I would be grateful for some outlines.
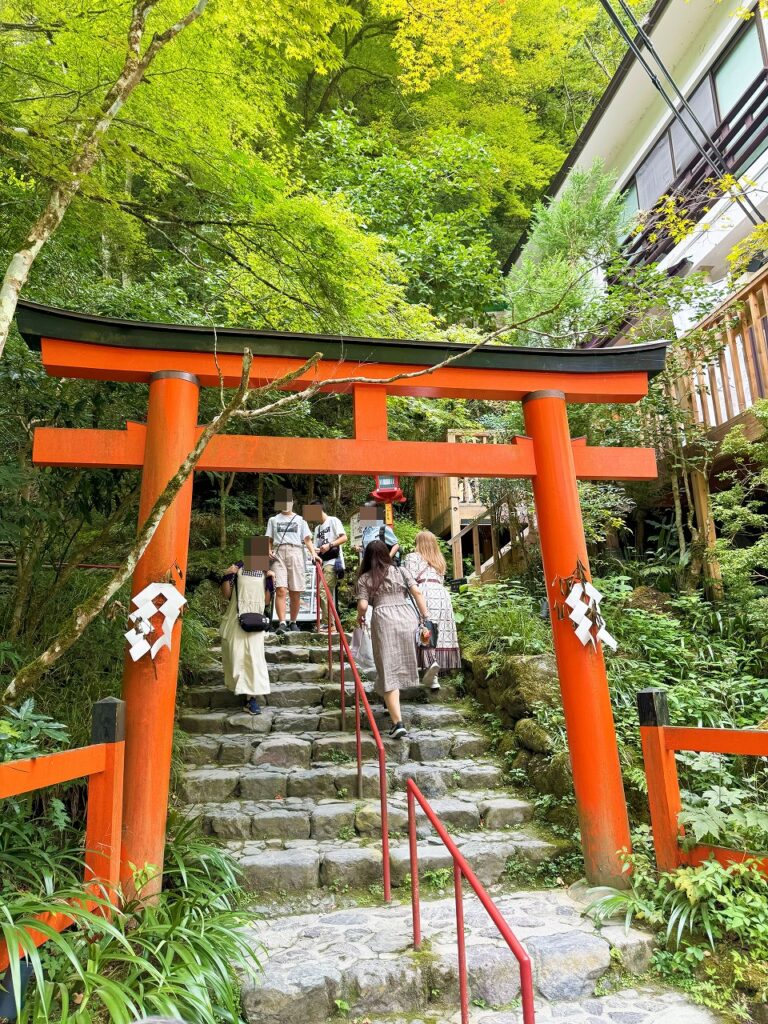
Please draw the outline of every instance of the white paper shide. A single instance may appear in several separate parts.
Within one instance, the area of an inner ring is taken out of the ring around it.
[[[186,601],[172,583],[151,583],[131,599],[136,608],[128,617],[134,626],[124,634],[129,644],[129,654],[134,662],[148,653],[153,660],[163,647],[171,648],[171,635],[176,621]],[[151,620],[158,613],[164,616],[159,637]],[[164,599],[161,605],[154,603],[160,598]]]
[[[583,645],[591,643],[594,648],[598,640],[615,651],[618,645],[616,641],[605,627],[605,623],[600,613],[600,606],[603,596],[589,581],[581,582],[576,581],[564,601],[569,610],[568,617],[574,624],[576,636]]]

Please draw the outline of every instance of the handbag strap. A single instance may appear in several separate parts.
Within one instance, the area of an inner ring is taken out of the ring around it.
[[[291,519],[284,529],[282,535],[282,537],[277,547],[276,552],[280,550],[280,548],[283,544],[288,531],[293,522],[297,517],[297,513],[294,513]]]
[[[239,597],[238,584],[239,568],[238,571],[235,575],[234,583],[234,587],[236,600],[236,612],[239,618]]]
[[[422,617],[414,598],[410,591],[410,588],[408,584],[402,567],[398,567],[401,576],[406,590],[406,594],[417,614],[419,621],[421,622]]]

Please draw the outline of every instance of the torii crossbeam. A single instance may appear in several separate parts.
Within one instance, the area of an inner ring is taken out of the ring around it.
[[[147,423],[128,423],[124,430],[36,428],[33,457],[38,465],[142,469],[140,523],[196,441],[199,387],[237,386],[245,347],[254,352],[251,386],[267,385],[300,368],[318,350],[323,357],[314,369],[290,382],[297,391],[320,379],[323,391],[352,391],[354,404],[354,435],[346,440],[222,435],[211,440],[197,470],[330,474],[503,477],[532,479],[587,875],[592,884],[621,885],[624,877],[618,852],[631,844],[613,719],[602,650],[580,644],[569,621],[555,615],[556,579],[569,577],[577,563],[588,565],[576,480],[642,480],[656,477],[655,452],[641,448],[594,448],[568,434],[567,403],[636,403],[647,393],[648,379],[664,367],[665,342],[600,350],[523,349],[505,346],[484,347],[451,366],[430,370],[462,347],[420,342],[139,323],[84,315],[21,302],[17,314],[18,327],[28,343],[40,349],[47,373],[67,377],[139,382],[149,384]],[[126,748],[122,859],[127,880],[134,865],[162,866],[181,625],[176,624],[171,650],[163,649],[154,662],[125,660]],[[387,429],[387,394],[522,401],[527,435],[503,445],[391,441]],[[176,564],[185,578],[193,482],[189,479],[166,514],[134,573],[132,595],[161,578]],[[424,376],[389,383],[339,384],[339,378],[359,375],[381,382],[405,370],[426,369]]]

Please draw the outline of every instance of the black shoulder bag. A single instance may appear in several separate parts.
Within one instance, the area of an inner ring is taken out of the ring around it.
[[[268,630],[270,626],[270,616],[259,612],[255,612],[239,613],[238,575],[235,575],[234,584],[238,619],[241,629],[246,632],[262,632]]]

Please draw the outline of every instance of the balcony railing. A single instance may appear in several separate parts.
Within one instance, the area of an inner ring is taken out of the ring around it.
[[[713,313],[697,326],[714,332],[720,343],[718,355],[707,364],[696,366],[691,373],[690,389],[678,396],[682,404],[689,406],[695,420],[707,428],[713,438],[719,440],[735,420],[750,409],[758,398],[768,397],[768,266],[743,288],[731,296]]]
[[[748,100],[709,134],[724,157],[728,171],[737,178],[750,166],[768,139],[768,69],[764,69],[747,92]],[[665,194],[683,198],[686,202],[686,218],[697,221],[712,203],[708,181],[720,177],[701,153],[697,153],[672,182]],[[662,224],[662,214],[655,210],[648,217],[641,230],[628,239],[624,252],[630,266],[638,267],[659,261],[675,248],[676,242]],[[705,152],[710,148],[704,143]]]

